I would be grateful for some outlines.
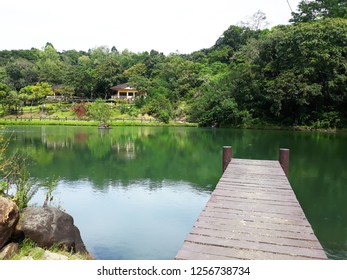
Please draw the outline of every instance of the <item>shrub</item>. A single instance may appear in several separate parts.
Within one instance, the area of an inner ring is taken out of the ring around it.
[[[88,107],[88,114],[92,119],[100,122],[100,124],[105,125],[107,124],[111,117],[112,112],[110,106],[101,99],[96,99],[95,102],[91,103]]]
[[[169,112],[165,110],[164,110],[160,112],[158,117],[159,121],[160,121],[167,124],[168,122],[169,124],[170,117]]]
[[[336,128],[340,128],[342,127],[342,123],[340,115],[338,112],[333,111],[331,112],[326,112],[322,114],[321,115],[316,121],[312,122],[312,124],[311,126],[316,129],[323,129]]]
[[[158,95],[151,97],[148,101],[147,105],[143,107],[143,112],[147,113],[164,122],[168,123],[169,120],[172,114],[173,110],[169,100],[164,96],[159,94]]]
[[[85,103],[79,103],[75,105],[71,108],[71,109],[77,117],[79,119],[80,119],[86,116],[87,112],[87,109]]]

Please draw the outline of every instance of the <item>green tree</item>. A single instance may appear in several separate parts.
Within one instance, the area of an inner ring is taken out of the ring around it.
[[[312,1],[306,0],[302,0],[298,6],[298,12],[292,12],[292,17],[289,22],[297,23],[302,22],[306,22],[328,18],[347,18],[347,0],[318,0]]]
[[[282,111],[278,114],[286,119],[288,118],[295,122],[301,123],[316,113],[320,113],[337,110],[343,112],[347,96],[346,83],[347,79],[346,74],[346,66],[347,50],[345,42],[347,41],[347,20],[339,19],[326,19],[326,20],[304,23],[275,30],[261,46],[260,59],[260,68],[263,69],[265,90],[272,97],[274,88],[277,96],[281,96]]]
[[[12,90],[11,87],[6,84],[0,82],[0,101],[4,112],[5,110],[6,99],[9,94],[11,91]]]
[[[156,87],[164,87],[168,89],[168,94],[166,97],[174,104],[182,99],[190,99],[193,94],[193,90],[201,85],[203,81],[201,80],[200,72],[203,68],[202,64],[194,62],[187,60],[182,57],[178,55],[171,55],[166,58],[164,62],[158,65],[158,74],[155,80],[156,84],[153,85]]]
[[[62,83],[67,71],[67,67],[60,58],[60,54],[56,51],[52,44],[47,43],[43,50],[40,54],[40,58],[37,60],[36,64],[38,68],[39,81],[50,83],[54,85]]]
[[[100,122],[100,127],[108,127],[108,121],[110,120],[112,112],[110,107],[108,103],[104,102],[104,100],[100,99],[96,99],[95,102],[91,103],[87,108],[88,111],[88,115],[93,119]]]
[[[9,82],[16,90],[20,90],[21,88],[34,83],[38,82],[38,69],[36,65],[32,62],[31,62],[26,59],[22,58],[18,58],[6,65],[5,69],[9,78]]]
[[[145,64],[146,68],[146,75],[148,78],[152,78],[156,73],[156,71],[158,67],[165,59],[165,55],[155,50],[151,50],[149,54],[145,56],[142,63]]]
[[[75,94],[75,88],[71,86],[67,85],[62,85],[57,87],[54,89],[54,93],[64,97],[66,100],[70,100]]]
[[[244,27],[246,26],[241,27],[239,26],[231,25],[227,30],[223,32],[222,36],[219,37],[214,46],[210,49],[211,51],[225,49],[226,45],[228,48],[228,55],[224,55],[222,62],[227,63],[231,62],[229,60],[233,55],[237,51],[244,45],[245,45],[250,38],[258,38],[264,31],[258,30],[253,30],[249,27]]]
[[[65,83],[70,86],[72,86],[75,90],[75,94],[80,97],[85,97],[90,98],[95,89],[96,81],[94,72],[95,70],[92,61],[88,55],[84,55],[78,58],[77,65],[72,66],[69,70],[65,78]]]
[[[250,124],[252,118],[250,114],[247,110],[240,110],[238,105],[234,98],[230,96],[230,93],[227,86],[220,87],[217,82],[205,87],[203,91],[192,103],[189,112],[189,120],[197,123],[201,126],[218,127],[222,126],[231,127],[231,126],[236,127],[246,126]]]
[[[20,102],[17,92],[14,90],[9,86],[3,83],[0,83],[0,102],[4,113],[15,113],[15,114],[19,112],[21,103]]]
[[[165,96],[161,94],[156,95],[148,98],[147,103],[143,110],[143,111],[165,123],[168,123],[172,115],[172,107],[170,102]]]
[[[276,27],[267,35],[256,41],[249,41],[239,52],[235,53],[226,84],[230,84],[229,89],[241,109],[245,109],[251,112],[253,116],[291,125],[296,124],[308,124],[316,119],[325,112],[335,111],[345,116],[344,109],[347,100],[346,83],[346,59],[347,21],[343,19],[326,19],[324,20],[285,26]]]
[[[93,72],[94,78],[96,82],[94,87],[96,97],[102,97],[106,98],[106,97],[109,92],[111,87],[119,83],[120,81],[120,76],[122,72],[122,69],[117,59],[114,55],[110,55],[103,60],[95,66],[95,70]]]
[[[129,69],[125,70],[123,74],[127,81],[130,86],[137,89],[140,92],[148,92],[151,86],[151,81],[150,79],[146,77],[147,69],[146,65],[142,63],[138,63],[129,68]]]
[[[34,85],[30,85],[23,88],[19,91],[20,97],[25,103],[29,101],[31,106],[38,104],[40,104],[45,98],[47,96],[53,95],[54,93],[52,88],[48,83],[44,82],[40,82]]]

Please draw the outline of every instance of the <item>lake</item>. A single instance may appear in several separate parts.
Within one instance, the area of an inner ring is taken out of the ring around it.
[[[347,174],[346,169],[347,147],[347,134],[330,133],[258,130],[151,127],[115,127],[109,130],[99,130],[93,127],[37,126],[13,126],[4,128],[2,132],[7,137],[11,136],[9,151],[17,150],[30,159],[29,169],[32,176],[41,180],[57,178],[58,182],[54,195],[53,205],[60,207],[73,216],[75,223],[81,232],[82,238],[87,248],[96,259],[122,260],[143,259],[173,259],[216,185],[221,175],[222,145],[233,145],[233,157],[277,160],[279,148],[290,148],[290,161],[289,180],[306,215],[329,258],[334,259],[347,259]],[[31,202],[40,205],[44,202],[44,191],[39,191]]]

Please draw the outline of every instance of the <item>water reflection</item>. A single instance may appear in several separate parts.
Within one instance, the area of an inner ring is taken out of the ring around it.
[[[193,183],[198,188],[212,190],[220,174],[220,161],[218,157],[220,151],[216,145],[213,150],[208,149],[203,153],[193,151],[199,151],[204,149],[205,141],[192,142],[190,133],[184,129],[171,130],[167,128],[153,128],[149,127],[131,128],[120,127],[112,129],[107,133],[101,133],[93,128],[51,127],[32,127],[19,133],[15,135],[16,141],[11,142],[11,148],[16,149],[32,158],[34,164],[29,169],[35,177],[43,178],[59,174],[61,178],[68,180],[77,180],[83,178],[89,178],[98,187],[102,187],[104,180],[120,180],[126,185],[129,180],[149,179],[160,180],[168,179],[175,180],[182,180]],[[41,173],[44,168],[45,172]],[[191,131],[195,134],[195,130]]]

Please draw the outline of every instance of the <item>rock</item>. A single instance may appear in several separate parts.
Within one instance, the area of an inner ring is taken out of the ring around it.
[[[18,243],[8,243],[0,252],[0,260],[6,259],[10,259],[13,255],[19,252],[19,247]]]
[[[14,202],[3,197],[0,197],[0,249],[8,242],[11,235],[19,219],[19,212],[18,208]]]
[[[68,257],[60,254],[51,252],[47,250],[46,250],[43,255],[42,258],[44,260],[68,260]]]
[[[98,125],[98,128],[101,129],[110,129],[111,128],[109,124],[105,123],[102,123]]]
[[[84,244],[81,238],[79,229],[74,225],[73,218],[68,214],[56,208],[46,207],[29,207],[24,209],[20,222],[18,224],[17,229],[23,232],[25,237],[34,241],[39,247],[48,248],[58,243],[68,251],[83,254],[88,254]]]
[[[19,259],[21,260],[33,260],[35,259],[31,256],[25,256],[21,258]]]

